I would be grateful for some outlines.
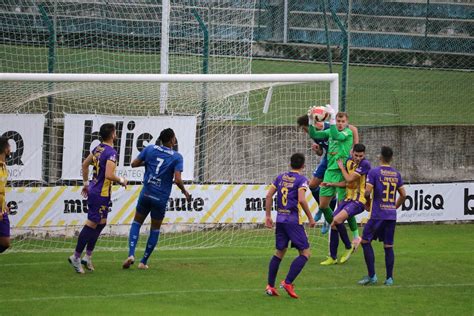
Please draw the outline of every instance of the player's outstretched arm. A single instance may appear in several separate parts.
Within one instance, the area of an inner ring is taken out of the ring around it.
[[[119,183],[121,185],[125,187],[126,187],[128,180],[123,177],[119,177],[115,175],[116,164],[114,161],[110,160],[108,160],[106,164],[105,178],[108,180]]]
[[[174,175],[174,179],[175,183],[181,191],[183,195],[185,195],[186,198],[188,202],[191,201],[191,196],[184,186],[184,183],[182,179],[182,175],[181,171],[175,171]]]
[[[325,130],[319,131],[312,125],[311,124],[308,128],[309,132],[309,136],[314,139],[325,139],[329,137],[329,133],[328,130]]]
[[[306,190],[302,188],[301,187],[298,191],[298,201],[306,215],[309,220],[310,227],[314,227],[316,224],[310,211],[309,208],[306,198]]]
[[[87,198],[88,194],[89,180],[89,166],[92,164],[93,160],[93,155],[91,154],[89,154],[83,162],[82,165],[83,186],[81,193],[81,195],[85,198]]]
[[[399,187],[397,190],[399,194],[399,196],[396,202],[396,206],[395,204],[396,209],[397,209],[403,204],[406,199],[407,195],[404,187],[402,186],[403,187]]]
[[[265,201],[265,209],[266,215],[265,226],[268,228],[272,228],[273,226],[273,222],[271,216],[271,210],[273,202],[273,197],[276,192],[276,189],[274,185],[271,185],[267,193]]]
[[[352,131],[353,137],[353,145],[357,144],[359,143],[359,139],[358,128],[356,126],[352,125],[349,124],[348,128]]]

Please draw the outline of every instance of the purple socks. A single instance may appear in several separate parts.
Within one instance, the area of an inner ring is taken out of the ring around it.
[[[285,281],[288,284],[292,284],[293,282],[302,270],[308,260],[308,258],[302,255],[299,255],[299,256],[295,258],[290,267],[290,269],[286,278]]]
[[[372,278],[375,274],[375,261],[374,252],[371,243],[361,243],[364,253],[364,255],[368,271],[368,276]]]
[[[105,228],[106,224],[99,224],[94,231],[95,233],[93,237],[88,241],[86,248],[86,254],[89,256],[91,256],[96,244],[99,237],[103,229]]]
[[[338,224],[337,226],[336,224],[337,231],[338,231],[342,241],[343,241],[344,244],[346,249],[351,249],[352,246],[349,238],[348,235],[346,228],[344,224]]]
[[[339,234],[337,230],[331,229],[330,236],[330,254],[331,258],[336,259],[337,257],[337,251],[339,243]]]
[[[272,286],[273,287],[275,286],[275,282],[277,274],[281,260],[279,257],[275,256],[273,256],[269,264],[268,281],[268,285]]]
[[[392,278],[394,263],[394,254],[393,247],[388,247],[390,248],[384,248],[385,252],[385,257],[386,273],[386,277],[387,279]]]
[[[88,242],[93,239],[96,234],[96,230],[88,226],[84,226],[79,235],[75,251],[75,257],[79,259],[81,255]]]

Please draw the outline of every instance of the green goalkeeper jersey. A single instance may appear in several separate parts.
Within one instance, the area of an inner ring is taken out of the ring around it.
[[[327,155],[328,161],[328,165],[327,170],[340,170],[337,164],[337,160],[341,159],[345,162],[346,159],[349,158],[350,154],[353,144],[353,134],[351,130],[347,127],[341,131],[338,131],[336,125],[331,125],[329,129],[321,131],[316,130],[315,126],[309,126],[309,133],[311,138],[321,139],[325,138],[329,138],[329,146]]]

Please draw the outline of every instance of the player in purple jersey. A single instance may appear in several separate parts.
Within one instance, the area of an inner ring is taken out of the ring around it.
[[[364,255],[368,271],[368,275],[358,282],[360,285],[377,284],[377,278],[374,265],[375,259],[371,241],[377,239],[384,243],[386,275],[385,285],[393,285],[393,278],[394,254],[393,249],[396,220],[396,210],[402,205],[406,198],[406,194],[401,175],[396,169],[390,166],[393,155],[392,148],[383,146],[381,150],[380,161],[380,166],[371,170],[368,175],[365,192],[365,196],[368,200],[372,192],[371,212],[371,216],[364,228],[362,238],[362,246],[364,251]],[[397,200],[397,192],[400,194]]]
[[[102,141],[83,162],[82,167],[82,171],[84,186],[82,190],[83,197],[87,198],[88,206],[88,211],[87,220],[79,235],[75,251],[75,253],[68,258],[68,260],[77,273],[84,273],[83,263],[89,271],[93,271],[92,259],[92,253],[100,234],[105,227],[110,205],[112,185],[115,181],[126,188],[127,182],[126,178],[115,176],[117,153],[113,147],[116,136],[115,126],[109,122],[101,126],[99,133]],[[93,164],[93,178],[89,183],[89,166]],[[86,247],[86,255],[81,259],[81,254]]]
[[[338,263],[344,263],[349,260],[353,252],[357,249],[355,245],[350,242],[344,222],[350,218],[362,213],[365,209],[366,200],[364,194],[366,183],[367,174],[371,168],[369,161],[365,157],[365,146],[362,144],[356,144],[353,148],[352,155],[345,163],[341,160],[336,161],[342,173],[345,181],[338,183],[323,183],[323,185],[346,187],[346,197],[341,201],[333,214],[334,218],[331,224],[330,247],[330,256],[324,261],[320,265],[330,265]],[[343,242],[346,250],[338,262],[337,258],[337,251],[339,243],[339,236]]]
[[[301,206],[309,220],[310,227],[314,227],[316,223],[312,217],[306,199],[305,194],[308,187],[307,179],[301,174],[304,168],[305,158],[303,154],[297,153],[292,155],[291,160],[291,171],[280,174],[273,182],[268,191],[265,204],[266,216],[265,226],[268,228],[273,228],[273,221],[271,215],[271,210],[273,203],[273,196],[277,192],[277,212],[275,236],[276,240],[276,252],[269,263],[268,284],[266,288],[266,293],[271,296],[280,296],[275,288],[275,282],[279,266],[287,250],[289,241],[291,241],[291,246],[299,250],[299,256],[292,263],[285,280],[281,282],[280,287],[285,289],[290,296],[298,299],[298,295],[294,292],[294,287],[293,282],[305,265],[311,255],[309,242],[302,222],[300,211]]]
[[[9,143],[7,137],[3,136],[0,139],[0,253],[2,253],[6,250],[11,246],[10,237],[10,224],[8,215],[11,214],[6,202],[6,195],[5,188],[7,183],[8,173],[6,162],[7,157],[9,157],[11,152]]]

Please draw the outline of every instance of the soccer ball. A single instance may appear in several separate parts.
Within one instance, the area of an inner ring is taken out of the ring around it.
[[[314,106],[311,108],[311,112],[310,112],[315,122],[323,122],[328,118],[329,114],[328,112],[327,114],[326,107],[324,106]]]

